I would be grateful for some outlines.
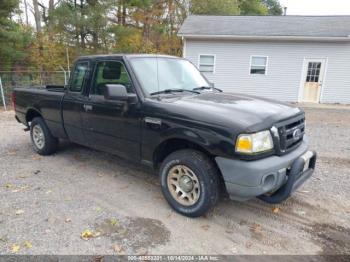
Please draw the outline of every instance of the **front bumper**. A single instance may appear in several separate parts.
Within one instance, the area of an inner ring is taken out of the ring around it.
[[[248,161],[229,159],[220,157],[216,157],[215,159],[223,176],[227,192],[233,200],[242,201],[257,197],[266,202],[273,203],[280,203],[286,199],[313,174],[316,162],[316,153],[313,151],[308,151],[308,143],[305,138],[301,145],[293,151],[283,156],[273,156],[259,160],[253,161]]]

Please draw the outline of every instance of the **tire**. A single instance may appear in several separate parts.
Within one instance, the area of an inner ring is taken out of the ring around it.
[[[163,194],[167,201],[174,210],[183,215],[189,217],[198,217],[205,214],[217,203],[219,196],[219,176],[218,171],[212,160],[206,155],[201,152],[193,150],[180,150],[169,155],[163,162],[160,168],[160,177],[162,190]],[[189,182],[188,177],[192,180]]]
[[[56,152],[58,147],[58,139],[52,136],[52,135],[50,131],[42,117],[37,117],[32,120],[30,127],[30,135],[34,150],[39,154],[42,155],[50,155]]]

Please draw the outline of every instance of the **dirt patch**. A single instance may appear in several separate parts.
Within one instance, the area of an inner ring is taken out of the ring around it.
[[[169,241],[170,237],[170,232],[164,225],[161,221],[153,219],[138,217],[127,217],[122,219],[106,219],[101,222],[95,223],[95,230],[103,236],[110,238],[112,244],[118,244],[122,246],[124,250],[134,253],[141,249],[155,247],[159,245],[164,245]]]
[[[311,233],[316,244],[321,246],[322,250],[321,255],[337,255],[350,254],[350,229],[335,225],[327,224],[314,224],[311,229],[309,233]]]
[[[251,225],[249,229],[250,232],[252,237],[253,238],[259,241],[262,241],[264,236],[263,237],[262,226],[260,225],[255,223]]]
[[[339,166],[350,167],[350,159],[346,158],[330,157],[324,158],[326,157],[320,157],[319,160],[320,160],[324,163],[331,166]]]

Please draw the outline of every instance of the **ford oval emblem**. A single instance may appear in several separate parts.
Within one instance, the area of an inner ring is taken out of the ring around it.
[[[293,134],[293,138],[295,141],[300,139],[302,134],[301,130],[299,128],[295,130],[294,130]]]

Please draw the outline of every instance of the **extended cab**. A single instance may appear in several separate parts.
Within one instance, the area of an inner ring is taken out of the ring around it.
[[[56,152],[59,139],[67,139],[72,142],[115,154],[134,161],[143,163],[159,171],[162,190],[165,198],[176,211],[187,216],[195,217],[203,214],[216,204],[221,190],[225,191],[232,199],[242,201],[257,197],[269,203],[278,203],[286,199],[313,174],[316,161],[316,152],[308,150],[308,143],[305,135],[305,116],[303,111],[291,105],[266,99],[239,94],[227,93],[211,85],[190,61],[176,57],[153,55],[107,55],[81,57],[76,61],[68,86],[51,86],[35,89],[16,88],[13,95],[17,120],[25,125],[30,134],[34,149],[39,154],[48,155]]]

